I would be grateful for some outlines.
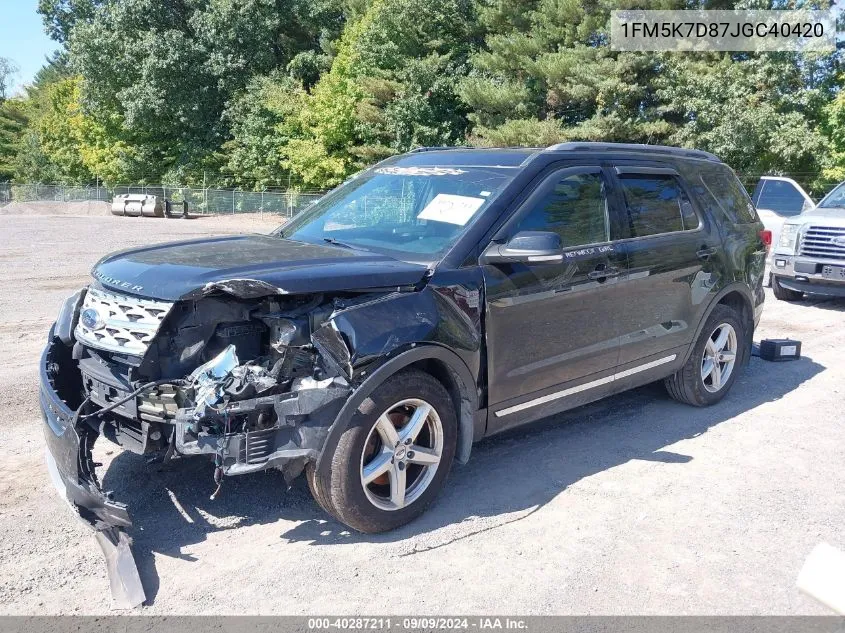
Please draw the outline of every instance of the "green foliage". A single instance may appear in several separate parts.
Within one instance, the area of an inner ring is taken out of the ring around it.
[[[845,92],[840,91],[830,103],[826,105],[824,109],[823,130],[829,144],[829,152],[823,160],[822,178],[829,181],[840,181],[845,180]]]
[[[227,159],[227,167],[234,184],[246,188],[252,187],[259,189],[264,187],[286,185],[290,175],[286,167],[287,145],[291,138],[300,136],[298,116],[305,93],[296,81],[283,75],[255,78],[240,97],[236,99],[227,112],[227,117],[231,121],[233,138],[224,144],[223,152]]]
[[[116,133],[118,155],[101,157],[119,180],[140,177],[126,152],[131,151],[143,157],[145,168],[142,180],[160,180],[168,174],[196,174],[207,164],[225,165],[228,161],[215,156],[232,134],[231,123],[223,113],[247,88],[252,78],[265,76],[279,68],[285,68],[298,53],[317,48],[322,38],[335,38],[342,25],[342,12],[331,0],[212,0],[192,2],[164,3],[155,0],[124,0],[97,3],[65,29],[72,65],[83,76],[82,101],[85,112],[105,133]]]
[[[750,181],[764,173],[789,174],[806,184],[845,177],[845,98],[841,93],[840,55],[619,53],[610,50],[608,26],[611,9],[792,7],[793,0],[474,0],[38,0],[47,32],[65,47],[45,64],[23,97],[0,102],[0,179],[13,175],[17,180],[200,183],[255,189],[276,186],[327,188],[386,156],[420,145],[547,145],[567,139],[676,144],[714,151]]]
[[[727,56],[699,59],[678,56],[668,59],[658,85],[658,92],[665,104],[665,117],[677,123],[668,140],[673,144],[704,149],[715,153],[739,171],[749,180],[764,174],[793,174],[807,186],[819,171],[819,162],[826,150],[825,139],[817,129],[823,100],[818,90],[808,88],[800,63],[788,54],[755,57],[739,62]]]
[[[607,0],[521,0],[515,3],[484,2],[480,14],[482,23],[487,29],[485,47],[472,57],[473,72],[459,84],[459,93],[472,111],[471,118],[476,123],[474,143],[495,144],[502,140],[529,140],[542,144],[551,139],[570,139],[661,143],[671,131],[671,127],[661,120],[653,85],[660,73],[660,56],[649,53],[613,53],[607,45],[610,10],[620,3]],[[678,1],[662,0],[648,3],[648,9],[679,8],[685,4]]]
[[[22,99],[10,99],[0,103],[0,182],[9,181],[14,177],[16,158],[21,150],[21,146],[28,122],[28,118],[25,112],[25,104]]]
[[[76,22],[83,22],[92,20],[97,6],[102,4],[101,0],[38,0],[38,11],[42,16],[47,34],[52,38],[60,42],[66,42]]]
[[[85,129],[80,102],[80,78],[70,78],[61,80],[48,86],[43,92],[42,97],[44,101],[43,110],[35,126],[42,151],[59,175],[59,180],[66,182],[85,182],[92,179],[92,175],[84,163],[83,148]]]
[[[468,58],[475,40],[474,8],[468,0],[375,0],[360,19],[348,25],[340,41],[330,70],[316,83],[311,94],[305,97],[299,119],[304,137],[288,142],[286,166],[307,186],[333,186],[368,164],[397,152],[405,151],[416,145],[451,145],[459,143],[465,135],[468,123],[466,107],[455,91],[454,77],[466,74]]]

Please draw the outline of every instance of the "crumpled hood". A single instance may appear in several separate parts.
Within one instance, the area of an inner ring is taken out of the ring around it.
[[[160,244],[122,251],[106,256],[93,267],[92,274],[105,286],[115,290],[157,299],[174,301],[181,298],[198,297],[209,291],[220,290],[246,297],[273,294],[291,294],[384,288],[417,284],[425,277],[427,266],[397,260],[384,255],[328,245],[318,245],[288,240],[268,235],[240,235]]]

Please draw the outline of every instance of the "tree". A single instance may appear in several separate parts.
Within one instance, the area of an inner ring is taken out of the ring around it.
[[[8,93],[12,77],[18,72],[18,68],[11,60],[1,57],[0,58],[0,102],[2,102],[8,97]]]
[[[621,6],[618,0],[134,0],[38,0],[46,30],[66,48],[52,57],[21,100],[0,110],[0,166],[14,163],[18,178],[84,180],[94,175],[108,182],[202,182],[249,188],[291,184],[298,187],[329,188],[377,160],[419,145],[547,145],[567,139],[677,144],[714,151],[751,180],[763,173],[791,174],[806,184],[823,177],[845,177],[845,102],[840,94],[840,56],[781,53],[628,53],[609,50],[609,12]],[[828,7],[826,0],[625,0],[624,7],[672,8]]]
[[[462,141],[468,122],[466,108],[454,90],[455,78],[467,73],[467,60],[476,42],[474,8],[468,0],[375,0],[358,21],[350,23],[343,34],[329,72],[321,77],[305,100],[299,118],[304,138],[292,138],[287,145],[287,167],[308,186],[325,187],[337,184],[354,172],[377,160],[417,145],[452,145]]]
[[[839,91],[833,99],[824,108],[824,116],[822,126],[822,130],[828,143],[829,152],[822,160],[822,180],[830,182],[840,182],[845,179],[845,92]]]
[[[298,126],[298,117],[305,95],[304,90],[296,80],[283,75],[254,78],[243,94],[235,100],[227,111],[227,117],[231,122],[233,139],[224,144],[223,150],[228,159],[227,166],[234,185],[259,188],[275,185],[286,185],[290,178],[286,165],[287,145],[290,140],[302,136]],[[300,184],[298,178],[292,184]]]
[[[42,15],[46,31],[51,38],[62,43],[66,43],[74,26],[77,22],[92,21],[97,7],[104,3],[100,0],[38,0],[38,13]]]
[[[0,102],[0,182],[9,181],[15,176],[16,158],[19,152],[28,121],[22,99],[14,98]]]
[[[804,60],[791,53],[752,55],[740,60],[726,54],[692,58],[681,55],[667,57],[661,76],[655,83],[665,117],[676,126],[669,138],[670,143],[714,152],[743,175],[748,184],[765,174],[791,174],[808,187],[819,174],[821,159],[827,151],[825,140],[819,130],[826,95],[822,90],[809,87],[804,73],[807,66]]]
[[[230,120],[224,116],[227,106],[245,90],[252,79],[286,67],[299,52],[318,48],[322,38],[331,38],[339,32],[343,19],[339,6],[332,0],[199,0],[195,2],[162,2],[151,0],[76,3],[69,0],[51,0],[41,7],[48,24],[68,42],[72,66],[82,77],[82,102],[84,110],[105,134],[116,133],[114,143],[121,143],[146,157],[145,181],[160,179],[167,174],[192,174],[213,158],[230,135]]]
[[[470,117],[475,124],[473,141],[480,144],[503,144],[549,142],[572,139],[661,143],[673,129],[661,117],[652,84],[659,72],[660,56],[652,53],[617,53],[609,50],[609,25],[610,10],[619,4],[610,0],[562,0],[558,2],[531,0],[503,3],[482,1],[480,19],[486,30],[485,47],[471,58],[473,72],[459,84],[458,92],[473,112]],[[687,3],[677,0],[656,0],[647,4],[650,9],[684,8]]]

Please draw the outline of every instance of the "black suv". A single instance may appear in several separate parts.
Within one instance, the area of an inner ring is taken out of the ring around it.
[[[51,471],[61,491],[100,535],[100,542],[131,561],[123,528],[130,525],[126,507],[100,491],[90,449],[100,434],[132,452],[158,454],[164,461],[206,454],[215,464],[211,493],[228,476],[277,467],[289,481],[304,471],[316,502],[341,522],[363,532],[390,530],[422,514],[444,484],[454,459],[465,463],[475,440],[651,381],[664,380],[671,397],[695,406],[715,404],[726,394],[749,356],[753,332],[761,313],[766,252],[754,206],[731,170],[710,153],[676,148],[620,144],[566,143],[543,149],[426,148],[389,159],[347,181],[272,234],[203,239],[129,250],[105,257],[94,267],[92,284],[67,300],[53,328],[41,362],[41,396]]]

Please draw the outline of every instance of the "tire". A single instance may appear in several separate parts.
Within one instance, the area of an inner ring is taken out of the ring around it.
[[[667,391],[672,398],[680,402],[694,406],[710,406],[720,401],[727,393],[735,381],[740,370],[747,360],[750,349],[750,343],[740,315],[733,309],[721,304],[716,306],[707,319],[689,358],[682,368],[664,381]],[[715,361],[713,344],[718,344],[719,340],[713,338],[716,333],[721,334],[727,333],[726,348],[717,357],[728,359],[729,353],[733,353],[733,361],[727,370],[728,362]],[[718,384],[715,370],[705,374],[708,368],[713,369],[714,363],[718,372]],[[708,365],[708,357],[712,361]]]
[[[771,283],[774,296],[779,300],[782,300],[792,302],[803,299],[803,292],[792,290],[781,286],[778,277],[771,275]]]
[[[442,488],[453,462],[457,440],[457,420],[451,398],[442,384],[431,375],[415,369],[406,369],[390,377],[364,401],[353,416],[335,448],[327,473],[321,475],[311,463],[307,468],[306,477],[313,497],[323,509],[345,525],[364,533],[375,533],[391,530],[412,521],[426,510]],[[371,482],[365,484],[365,477],[372,478]]]

